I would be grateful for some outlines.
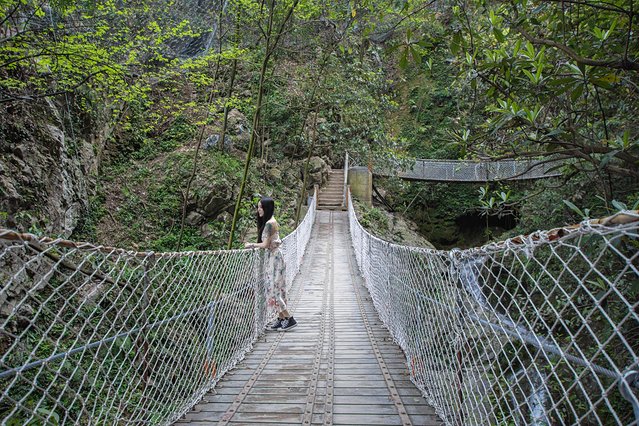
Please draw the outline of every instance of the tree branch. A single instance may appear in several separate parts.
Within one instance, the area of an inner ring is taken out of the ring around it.
[[[592,66],[635,71],[639,71],[639,63],[626,58],[620,59],[599,60],[583,57],[571,48],[555,41],[547,39],[534,37],[520,27],[515,26],[514,28],[525,38],[532,43],[538,45],[543,45],[553,47],[564,52],[569,57],[580,64]]]
[[[93,77],[106,71],[100,70],[89,74],[83,78],[83,79],[73,86],[61,91],[51,92],[35,95],[26,95],[18,96],[10,98],[0,99],[0,104],[22,100],[32,100],[60,95],[68,93],[73,90],[81,86]]]
[[[566,4],[573,4],[586,6],[594,9],[603,10],[625,14],[625,15],[632,16],[633,12],[622,8],[610,3],[604,2],[599,2],[599,4],[595,4],[591,2],[574,0],[545,0],[543,1],[552,2]]]
[[[14,8],[6,14],[5,18],[1,21],[0,22],[0,27],[4,25],[6,21],[13,17],[13,15],[21,5],[23,3],[19,2],[16,2],[16,4]]]

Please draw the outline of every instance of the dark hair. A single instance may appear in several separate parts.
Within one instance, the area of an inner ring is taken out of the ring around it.
[[[260,243],[262,242],[262,234],[265,224],[273,217],[274,211],[274,200],[269,197],[262,197],[260,201],[264,213],[262,217],[259,216],[259,212],[257,215],[257,227],[258,229],[257,242]]]

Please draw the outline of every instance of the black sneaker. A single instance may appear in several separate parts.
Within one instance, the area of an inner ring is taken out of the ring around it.
[[[282,322],[285,320],[283,319],[278,318],[275,322],[268,326],[267,325],[268,329],[274,331],[280,329],[282,326]]]
[[[292,317],[284,319],[281,321],[281,325],[278,331],[287,331],[295,327],[297,324],[296,320],[291,316]]]

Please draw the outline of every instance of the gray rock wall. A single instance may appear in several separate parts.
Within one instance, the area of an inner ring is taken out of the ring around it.
[[[55,106],[50,103],[44,106],[23,105],[9,110],[0,119],[0,225],[23,232],[29,231],[68,237],[74,230],[83,214],[87,213],[89,196],[93,193],[98,166],[103,143],[101,138],[92,134],[90,143],[78,135],[74,139],[64,130]]]

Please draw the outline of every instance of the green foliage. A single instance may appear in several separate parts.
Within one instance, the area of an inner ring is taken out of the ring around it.
[[[389,225],[387,216],[381,210],[374,207],[368,207],[364,204],[360,203],[357,203],[358,217],[359,220],[362,225],[363,226],[368,229],[375,233],[387,231],[389,229]]]
[[[514,213],[512,209],[513,201],[511,197],[512,190],[506,188],[491,191],[488,184],[479,188],[480,213],[483,215],[491,215],[501,217],[507,215],[511,215]]]
[[[484,107],[486,118],[483,123],[469,123],[465,126],[478,136],[463,142],[468,151],[498,155],[560,153],[567,149],[582,153],[581,158],[595,167],[605,169],[617,175],[631,175],[639,153],[630,142],[639,138],[627,114],[637,109],[637,92],[627,87],[637,83],[637,74],[630,64],[623,65],[622,57],[637,57],[637,46],[626,45],[628,26],[627,5],[621,4],[612,8],[599,9],[596,5],[588,4],[582,9],[564,9],[555,4],[536,5],[522,0],[514,2],[511,9],[500,3],[460,3],[453,8],[455,35],[451,49],[461,70],[458,81],[468,98]],[[623,134],[628,142],[621,150],[612,146],[610,141],[623,139]]]
[[[170,125],[170,127],[158,137],[152,139],[148,138],[143,141],[141,146],[134,156],[137,159],[152,158],[164,152],[169,152],[191,141],[195,135],[195,127],[191,124],[182,116],[178,116]]]

